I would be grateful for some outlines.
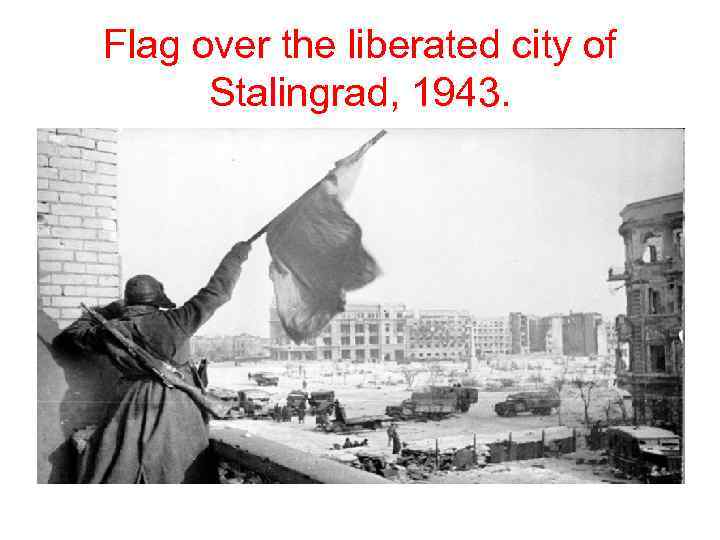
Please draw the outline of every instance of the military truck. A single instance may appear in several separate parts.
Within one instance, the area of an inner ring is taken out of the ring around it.
[[[235,419],[245,417],[245,411],[240,408],[237,392],[227,389],[213,386],[209,386],[206,391],[206,395],[209,401],[216,405],[216,410],[220,412],[221,419]]]
[[[308,397],[308,393],[301,390],[294,390],[289,392],[287,397],[286,404],[292,415],[298,414],[299,409],[305,409]]]
[[[243,410],[246,416],[257,418],[265,417],[269,416],[272,408],[270,401],[271,395],[267,392],[253,388],[251,389],[240,390],[237,392],[238,400],[238,407]]]
[[[476,388],[455,385],[453,386],[432,386],[420,391],[413,392],[410,398],[398,405],[386,407],[386,415],[402,420],[417,419],[439,419],[458,412],[467,412],[472,404],[478,402],[478,392]]]
[[[657,427],[642,425],[640,426],[617,426],[608,428],[607,433],[609,462],[612,467],[629,476],[635,477],[647,483],[682,483],[682,454],[680,437],[671,431]]]
[[[551,414],[553,410],[560,406],[561,401],[558,393],[552,389],[532,391],[521,392],[509,395],[506,400],[495,404],[494,409],[499,416],[508,417],[513,417],[520,413],[529,412],[535,415],[547,415]]]
[[[279,381],[279,377],[271,373],[261,372],[252,375],[252,379],[255,381],[258,386],[277,386]]]
[[[333,414],[335,397],[334,391],[330,390],[322,390],[311,392],[307,403],[310,405],[309,414],[314,415],[320,412],[330,415]]]

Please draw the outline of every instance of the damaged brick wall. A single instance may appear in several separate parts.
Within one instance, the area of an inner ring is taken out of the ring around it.
[[[52,345],[54,337],[80,314],[79,303],[102,304],[118,298],[120,290],[120,266],[117,236],[117,129],[48,128],[37,131],[37,280],[37,360],[38,394],[37,482],[73,482],[75,469],[74,455],[68,440],[74,431],[99,421],[114,398],[118,375],[105,358],[65,358]]]
[[[37,144],[38,296],[43,311],[63,328],[80,315],[80,301],[90,305],[107,303],[119,297],[120,277],[117,213],[117,129],[51,128],[37,130]]]

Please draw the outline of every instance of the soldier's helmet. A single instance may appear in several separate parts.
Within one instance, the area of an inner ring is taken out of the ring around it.
[[[152,276],[148,275],[136,275],[128,280],[125,286],[124,299],[126,305],[147,305],[162,308],[175,308],[176,304],[171,301],[164,292],[163,284]]]

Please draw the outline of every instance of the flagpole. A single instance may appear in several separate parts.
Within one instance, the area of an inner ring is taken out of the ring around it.
[[[379,140],[388,133],[385,129],[381,130],[365,143],[355,152],[346,158],[344,159],[352,158],[357,159],[362,156],[365,152]],[[245,242],[251,244],[256,240],[264,234],[265,234],[269,226],[271,225],[275,218],[260,229]],[[290,206],[310,192],[321,183],[325,179],[321,179],[308,189],[293,202]]]

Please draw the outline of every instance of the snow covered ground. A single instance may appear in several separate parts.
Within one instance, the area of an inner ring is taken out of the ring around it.
[[[505,439],[511,431],[515,441],[538,439],[541,430],[558,430],[557,415],[547,416],[521,415],[509,418],[498,417],[492,408],[496,402],[504,400],[509,392],[489,392],[481,391],[478,403],[473,405],[468,413],[455,415],[445,420],[421,422],[400,422],[398,430],[402,441],[417,444],[430,443],[437,438],[445,444],[456,446],[473,444],[473,435],[479,444]],[[310,362],[303,365],[308,391],[332,389],[349,416],[384,414],[386,405],[397,404],[410,397],[411,391],[397,366],[356,364],[343,367],[345,373],[336,371],[330,363]],[[496,465],[474,471],[441,473],[433,477],[432,482],[487,482],[498,483],[531,482],[601,482],[600,477],[582,467],[578,471],[572,459],[542,459]],[[245,419],[213,422],[215,426],[235,427],[317,455],[331,455],[337,452],[332,445],[343,443],[347,435],[328,434],[315,430],[315,417],[307,416],[305,424],[298,424],[296,417],[292,422],[278,423],[268,420]],[[280,377],[278,387],[262,387],[273,395],[271,399],[283,404],[289,391],[302,388],[303,378],[298,375],[296,366],[281,362],[264,362],[260,364],[212,364],[209,368],[209,384],[234,390],[257,387],[248,377],[248,372],[272,372]],[[580,426],[583,419],[583,405],[578,395],[569,390],[563,393],[562,420],[566,427]],[[385,430],[369,431],[349,435],[351,440],[369,439],[368,450],[389,453]],[[598,389],[590,414],[593,419],[605,419],[604,408],[613,392]],[[448,378],[441,375],[420,374],[415,379],[413,389],[430,383],[447,384]],[[462,373],[464,366],[457,364],[455,369]]]

